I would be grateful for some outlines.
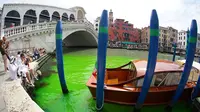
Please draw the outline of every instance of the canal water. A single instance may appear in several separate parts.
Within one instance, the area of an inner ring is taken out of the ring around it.
[[[56,59],[52,59],[50,62],[45,65],[46,71],[44,71],[45,77],[40,80],[39,85],[35,92],[35,100],[38,105],[46,112],[96,112],[95,105],[96,101],[92,97],[86,85],[86,83],[90,76],[94,67],[96,59],[97,49],[78,49],[72,48],[74,49],[64,49],[64,55],[63,53],[64,61],[64,67],[65,77],[69,91],[69,94],[64,95],[62,94],[58,76],[57,73],[56,63]],[[128,50],[122,49],[108,49],[107,54],[107,67],[117,67],[124,64],[129,62],[130,60],[137,59],[147,59],[148,55],[147,51]],[[105,102],[103,112],[133,112],[133,106],[128,106],[106,103]],[[162,112],[165,106],[161,105],[157,106],[145,106],[142,108],[142,112]],[[192,112],[184,103],[178,103],[175,107],[173,112]],[[158,59],[172,60],[172,55],[158,53]],[[176,59],[181,59],[178,55]],[[120,97],[126,97],[125,95]]]

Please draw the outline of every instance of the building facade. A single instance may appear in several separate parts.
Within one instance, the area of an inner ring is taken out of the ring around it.
[[[109,22],[108,20],[109,26],[113,23],[113,18],[114,20],[112,9],[111,9],[109,13]]]
[[[150,27],[145,27],[141,29],[141,43],[144,44],[148,44],[149,43],[150,31]]]
[[[98,34],[100,20],[100,17],[97,17],[94,22],[94,28],[97,32]],[[108,20],[108,26],[110,26],[113,22],[113,17],[114,19],[112,9],[110,9]]]
[[[95,21],[94,22],[94,28],[97,32],[98,34],[99,29],[100,17],[97,17]]]
[[[121,41],[136,42],[140,42],[140,29],[136,28],[133,27],[133,24],[129,23],[123,19],[116,19],[113,23],[114,18],[112,10],[110,10],[108,20],[109,27],[108,31],[109,35],[109,41]],[[94,22],[94,28],[98,33],[99,27],[100,17],[97,17],[95,21]]]
[[[187,31],[183,30],[182,29],[179,33],[178,31],[178,35],[177,42],[178,48],[182,49],[186,49],[187,43]],[[198,32],[197,38],[196,49],[199,50],[200,50],[200,35]]]
[[[114,23],[109,26],[109,40],[112,41],[123,41],[134,42],[138,42],[139,40],[139,33],[138,29],[134,28],[133,25],[134,24],[129,23],[123,19],[116,19]]]
[[[160,30],[159,33],[159,47],[165,48],[169,48],[169,49],[171,48],[173,43],[177,41],[177,38],[178,30],[175,29],[171,27],[161,27],[160,25],[159,30]],[[149,45],[147,44],[149,44],[150,36],[150,27],[144,27],[143,29],[142,27],[141,34],[141,43]]]
[[[181,49],[185,49],[186,48],[187,40],[187,31],[181,30],[182,31],[178,32],[177,45],[177,47]]]

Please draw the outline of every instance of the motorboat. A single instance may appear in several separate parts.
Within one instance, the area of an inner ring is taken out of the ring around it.
[[[135,60],[127,63],[119,67],[115,68],[106,68],[105,72],[104,89],[104,101],[107,102],[115,103],[119,104],[132,105],[136,104],[138,98],[141,91],[141,87],[142,87],[147,66],[147,60]],[[144,103],[144,105],[153,105],[166,104],[170,102],[176,90],[181,78],[182,74],[184,68],[185,60],[179,60],[175,62],[170,61],[166,60],[157,60],[157,61],[154,73],[150,87]],[[200,67],[200,64],[194,61],[193,64],[189,77],[179,101],[186,101],[191,97],[191,93],[196,85],[196,83],[198,79]],[[96,98],[97,78],[97,73],[95,69],[86,84],[90,91],[94,99]]]

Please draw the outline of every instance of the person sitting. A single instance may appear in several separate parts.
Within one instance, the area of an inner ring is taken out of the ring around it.
[[[35,48],[34,53],[34,54],[36,57],[36,59],[39,59],[40,55],[40,54],[37,48]]]
[[[38,80],[35,74],[35,71],[30,67],[29,62],[30,64],[30,59],[28,58],[26,58],[25,65],[29,66],[28,67],[29,72],[30,70],[30,75],[36,80]]]
[[[20,54],[20,58],[22,60],[18,62],[21,62],[19,66],[19,71],[23,73],[23,75],[24,73],[27,78],[28,80],[28,84],[29,82],[30,86],[34,86],[33,82],[32,81],[29,73],[28,66],[27,64],[25,55],[23,54],[24,53]]]

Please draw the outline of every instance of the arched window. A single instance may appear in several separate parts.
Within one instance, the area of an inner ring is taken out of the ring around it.
[[[31,10],[26,11],[25,15],[24,16],[23,25],[28,24],[32,24],[37,22],[37,18],[35,10],[29,9]]]
[[[70,17],[70,21],[76,20],[75,19],[75,18],[73,14],[71,14]]]
[[[79,20],[84,19],[84,15],[82,11],[80,10],[78,10],[77,20],[78,19]]]
[[[46,22],[44,21],[49,22],[50,20],[50,15],[48,11],[47,10],[43,10],[43,12],[42,10],[39,16],[39,23]]]
[[[52,21],[56,21],[60,20],[60,15],[56,10],[52,15]]]
[[[14,25],[15,26],[19,26],[20,24],[20,16],[19,12],[15,11],[17,10],[11,10],[13,11],[9,11],[6,16],[4,22],[4,28],[7,28],[12,26],[13,23]]]
[[[67,13],[63,13],[62,17],[62,21],[67,21],[68,20],[68,16]]]

